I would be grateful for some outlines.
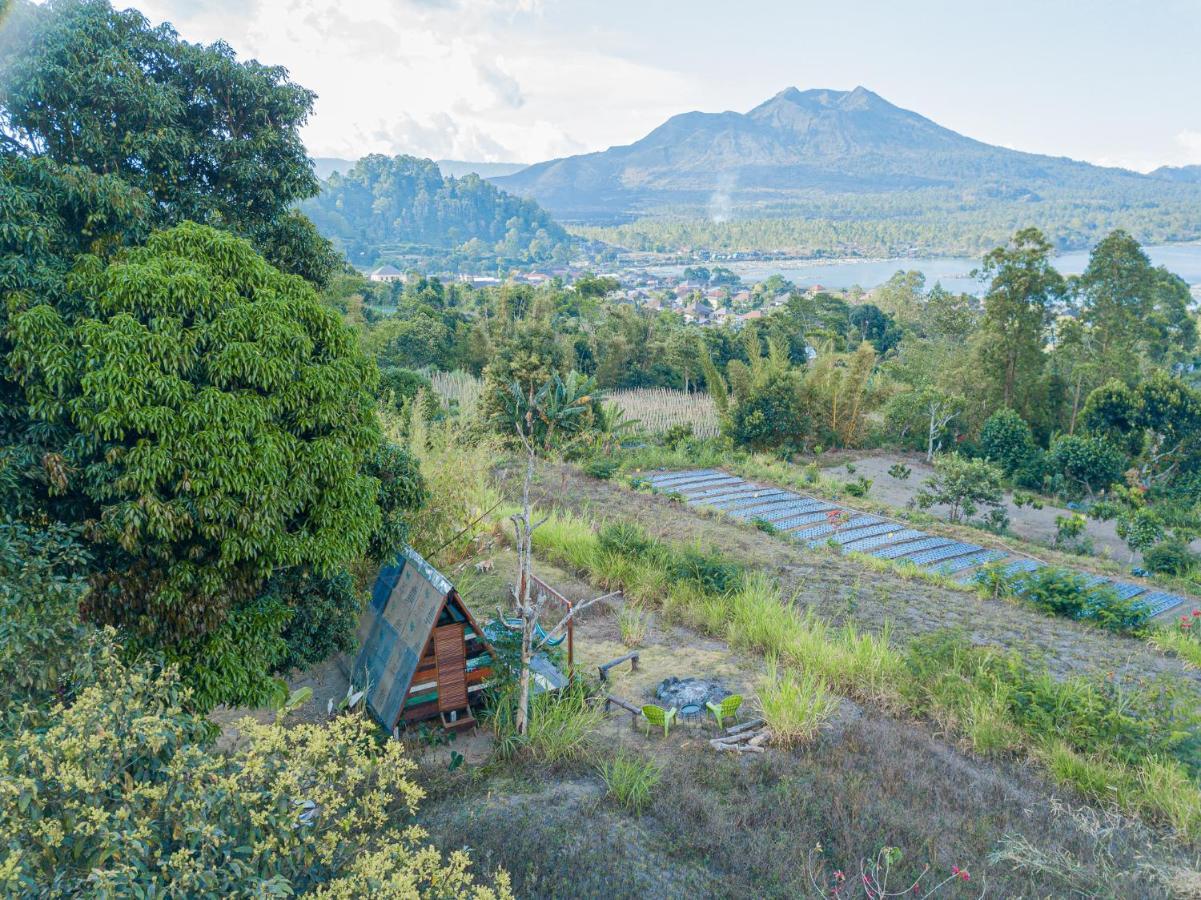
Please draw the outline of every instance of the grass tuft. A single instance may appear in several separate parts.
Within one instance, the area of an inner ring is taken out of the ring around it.
[[[780,672],[773,660],[759,687],[759,703],[763,717],[776,742],[788,746],[812,741],[838,710],[840,700],[830,689],[826,681],[814,672],[805,670]]]
[[[653,762],[639,757],[621,753],[615,757],[601,762],[597,767],[598,772],[605,784],[609,796],[622,807],[634,813],[640,813],[650,804],[654,790],[661,778],[662,767]]]

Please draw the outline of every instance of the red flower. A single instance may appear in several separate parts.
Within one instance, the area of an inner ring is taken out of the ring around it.
[[[1193,609],[1191,615],[1194,617],[1201,617],[1201,609]]]
[[[951,870],[953,875],[957,876],[960,874],[960,870],[958,866],[952,866]]]
[[[960,876],[962,880],[966,881],[970,880],[970,874],[965,870],[961,870]]]

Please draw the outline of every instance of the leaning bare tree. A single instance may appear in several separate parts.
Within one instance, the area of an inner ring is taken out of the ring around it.
[[[521,511],[510,517],[514,525],[518,568],[515,590],[515,606],[521,634],[519,689],[517,723],[518,733],[526,734],[528,729],[531,671],[531,663],[536,652],[563,633],[570,621],[584,609],[613,595],[601,595],[570,608],[553,628],[539,637],[537,627],[549,599],[543,592],[534,592],[532,582],[533,534],[547,519],[534,520],[531,493],[537,456],[582,438],[586,430],[586,413],[590,410],[594,398],[588,392],[592,382],[572,372],[565,380],[556,375],[539,388],[529,387],[525,392],[517,381],[509,387],[509,401],[516,433],[525,455]]]

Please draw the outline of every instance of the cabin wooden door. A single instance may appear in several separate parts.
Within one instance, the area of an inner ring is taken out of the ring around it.
[[[461,710],[468,706],[466,683],[464,623],[457,623],[434,628],[434,645],[437,671],[439,712],[447,712]]]

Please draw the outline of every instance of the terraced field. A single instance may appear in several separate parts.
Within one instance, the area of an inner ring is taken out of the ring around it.
[[[655,492],[679,495],[691,506],[714,508],[737,520],[765,522],[784,537],[814,547],[833,542],[845,552],[861,552],[881,559],[906,561],[937,574],[953,576],[966,583],[977,578],[985,565],[998,564],[1009,575],[1027,574],[1047,564],[1038,560],[921,531],[881,516],[865,514],[848,507],[763,484],[754,483],[715,469],[661,472],[642,477]],[[1170,617],[1178,607],[1194,601],[1185,596],[1156,590],[1140,583],[1115,580],[1102,575],[1087,574],[1092,585],[1110,585],[1121,599],[1134,598],[1153,616]]]

